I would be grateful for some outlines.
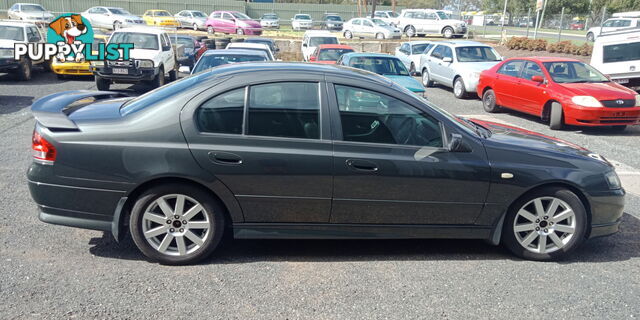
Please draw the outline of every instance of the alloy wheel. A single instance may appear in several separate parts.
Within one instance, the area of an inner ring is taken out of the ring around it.
[[[454,86],[454,93],[456,96],[457,97],[461,96],[463,91],[463,86],[462,81],[455,81]]]
[[[513,225],[513,230],[516,239],[521,246],[530,252],[542,254],[547,254],[564,248],[571,240],[576,232],[576,216],[573,210],[568,203],[558,198],[549,196],[544,196],[533,199],[520,208],[516,215]]]
[[[152,248],[162,254],[172,256],[184,256],[195,252],[201,249],[205,242],[211,235],[213,231],[213,226],[204,208],[199,202],[192,198],[181,194],[169,194],[158,198],[147,207],[142,218],[142,231],[146,240]]]
[[[198,27],[196,23],[194,23],[193,26],[193,30],[196,31],[198,30]]]

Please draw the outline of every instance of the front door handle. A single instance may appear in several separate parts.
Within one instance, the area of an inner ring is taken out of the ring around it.
[[[238,165],[243,163],[243,162],[242,158],[238,155],[233,153],[226,152],[212,151],[208,154],[210,160],[215,163],[226,165]]]
[[[373,162],[367,160],[353,159],[348,159],[345,164],[353,170],[368,172],[377,172],[378,170],[378,166]]]

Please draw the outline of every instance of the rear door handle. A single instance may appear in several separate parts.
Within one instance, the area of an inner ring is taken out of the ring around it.
[[[242,158],[238,155],[233,153],[226,152],[212,151],[208,154],[210,160],[215,163],[226,165],[238,165],[243,163],[243,162]]]
[[[366,160],[356,159],[348,159],[345,164],[353,170],[368,172],[376,172],[378,171],[378,167],[374,162]]]

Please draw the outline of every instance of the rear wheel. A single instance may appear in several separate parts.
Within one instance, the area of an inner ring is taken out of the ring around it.
[[[108,91],[110,87],[110,80],[106,79],[103,78],[97,75],[95,77],[95,82],[96,86],[99,91]]]
[[[32,64],[31,60],[27,58],[22,58],[24,59],[20,62],[18,67],[16,77],[17,75],[18,80],[23,81],[27,81],[31,79],[32,77]]]
[[[133,207],[130,219],[130,232],[135,243],[145,256],[152,260],[165,264],[187,264],[197,262],[207,257],[214,251],[221,241],[225,224],[222,206],[205,191],[189,185],[175,184],[168,184],[151,188],[142,194],[136,201]]]
[[[236,34],[239,35],[244,35],[245,33],[243,29],[239,28],[236,30]]]
[[[550,260],[562,257],[574,250],[584,241],[587,225],[587,215],[586,210],[578,196],[571,191],[561,187],[545,187],[532,192],[516,202],[511,208],[504,223],[502,236],[504,245],[515,254],[522,258],[536,260]]]
[[[594,34],[590,32],[588,33],[587,33],[586,37],[588,42],[594,42],[595,38]]]
[[[466,90],[465,85],[461,77],[459,77],[455,79],[453,87],[454,96],[459,99],[463,99],[467,97],[468,95],[467,91]]]
[[[496,100],[495,93],[492,89],[489,89],[484,92],[482,100],[483,102],[483,107],[486,112],[493,113],[498,112],[501,108],[496,104]]]
[[[376,33],[375,38],[379,40],[383,40],[384,38],[384,34],[380,33]]]
[[[119,21],[115,21],[113,24],[113,30],[117,30],[121,28],[121,23]]]
[[[351,31],[348,30],[344,32],[344,37],[347,39],[352,39],[353,37],[353,35]]]
[[[405,28],[405,35],[408,37],[415,37],[416,35],[416,31],[415,27],[414,27],[410,25]]]
[[[564,117],[563,113],[562,106],[561,104],[557,102],[553,102],[551,106],[550,113],[549,127],[553,130],[562,130],[564,127]]]
[[[155,78],[151,81],[151,84],[153,88],[157,88],[163,86],[165,82],[165,76],[163,67],[160,67],[159,71]]]

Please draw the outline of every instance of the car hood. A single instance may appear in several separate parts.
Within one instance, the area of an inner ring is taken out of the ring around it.
[[[559,83],[557,84],[577,95],[592,96],[599,100],[631,99],[635,99],[635,93],[629,89],[621,86],[613,82],[607,82],[603,83]]]
[[[424,92],[425,90],[421,83],[412,77],[411,76],[389,75],[385,75],[383,76],[389,79],[395,83],[413,92]]]
[[[121,19],[137,21],[142,21],[142,18],[139,17],[134,15],[114,15],[114,17],[121,18]]]
[[[490,69],[491,68],[497,64],[501,62],[502,61],[489,61],[485,62],[461,62],[459,66],[463,68],[466,71],[472,71],[479,72]]]
[[[513,145],[530,149],[542,150],[550,152],[576,156],[587,157],[603,161],[602,157],[581,146],[556,138],[532,131],[516,127],[478,119],[471,119],[472,121],[490,129],[492,133],[489,139],[501,143]]]
[[[153,59],[158,57],[159,50],[142,49],[137,49],[135,48],[130,50],[130,57],[133,59],[142,59],[155,60]]]
[[[25,41],[19,41],[3,39],[0,39],[0,48],[9,48],[13,49],[15,43],[21,43]]]
[[[154,20],[163,21],[175,21],[175,17],[171,16],[161,16],[163,17],[156,16],[158,17],[153,17]]]
[[[444,19],[446,20],[441,20],[440,23],[445,24],[449,24],[453,25],[460,24],[465,24],[464,21],[451,19]]]

